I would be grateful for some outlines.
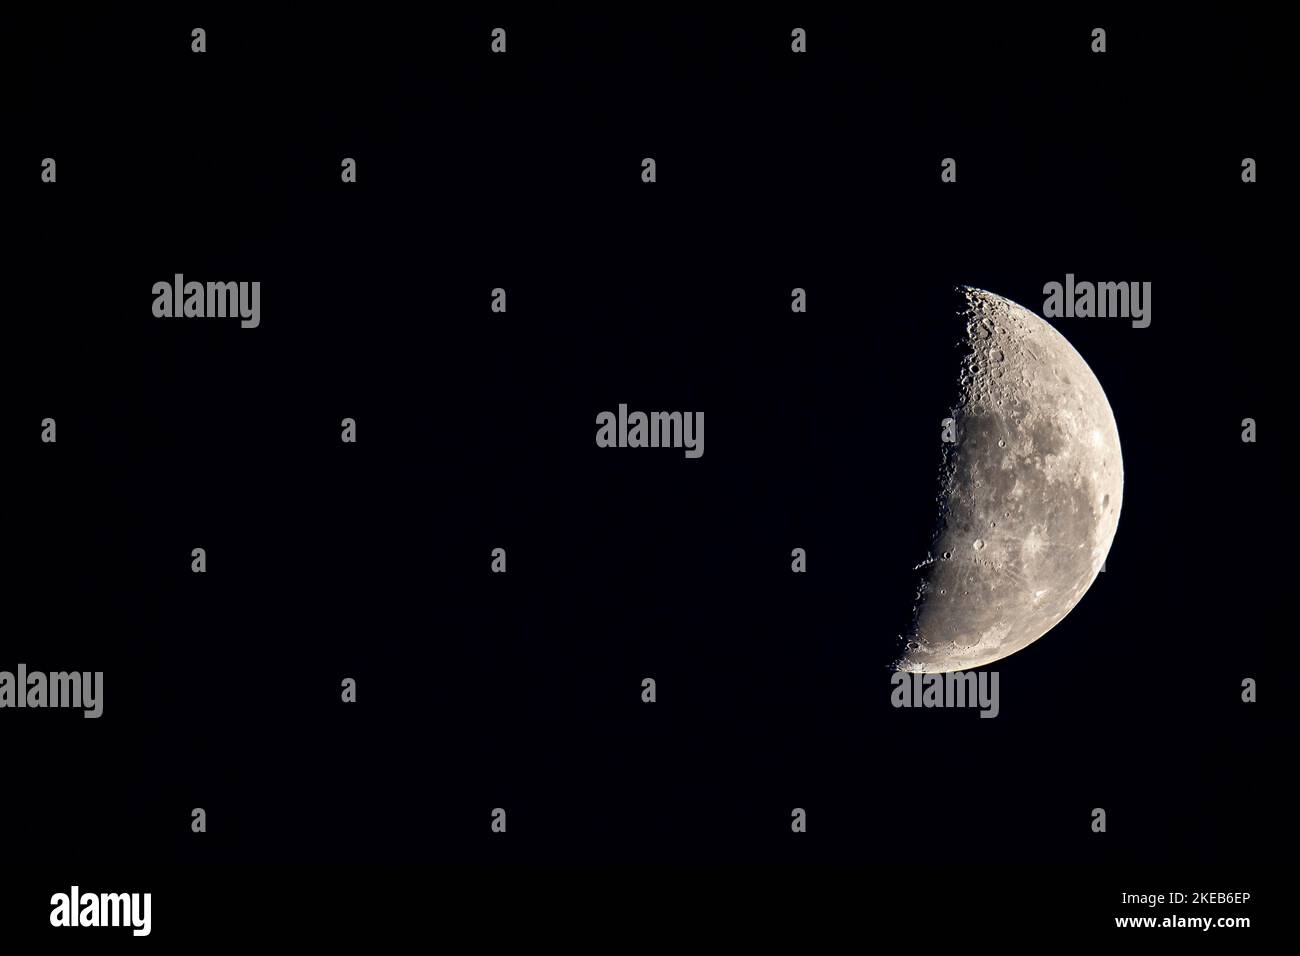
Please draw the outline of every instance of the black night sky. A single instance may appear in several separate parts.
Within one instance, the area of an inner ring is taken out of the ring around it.
[[[1271,806],[1280,783],[1283,556],[1295,535],[1283,457],[1294,408],[1282,258],[1276,60],[1258,53],[1259,28],[1082,15],[995,21],[748,11],[723,17],[528,15],[300,17],[293,23],[215,13],[52,18],[20,36],[27,61],[7,181],[16,184],[4,382],[9,428],[10,613],[0,668],[104,670],[105,717],[25,710],[0,712],[6,848],[100,866],[226,863],[579,864],[943,864],[1251,868],[1279,855]],[[986,288],[1041,313],[1044,284],[1065,277],[1153,283],[1151,328],[1095,318],[1052,321],[1095,371],[1114,409],[1124,453],[1124,506],[1106,571],[1059,627],[1000,663],[1001,715],[891,708],[888,668],[935,517],[940,424],[958,394],[954,285]],[[596,448],[594,416],[618,407],[705,411],[706,454]],[[150,287],[172,277],[262,282],[262,325],[152,317]],[[495,25],[508,27],[508,54],[487,52]],[[57,445],[36,441],[44,416],[58,419]],[[38,181],[43,156],[58,157],[57,185]],[[1108,26],[1108,52],[1088,52],[1094,25]],[[1240,702],[1242,678],[1259,679],[1260,703]],[[508,549],[508,574],[488,572],[493,547]],[[790,833],[790,808],[808,809],[808,833]],[[790,54],[794,25],[808,29],[809,53]],[[208,53],[190,53],[190,28],[207,28]],[[358,183],[339,183],[343,156],[358,159]],[[808,574],[790,574],[791,548],[807,549]],[[496,806],[510,813],[504,839],[487,826]],[[207,809],[208,833],[190,833],[190,808]],[[1259,159],[1259,183],[1241,183],[1244,156]],[[357,419],[358,443],[338,441],[343,416]],[[808,313],[790,313],[791,288],[807,289]],[[1108,833],[1090,832],[1091,808],[1107,808]],[[507,314],[488,310],[493,287],[508,290]],[[942,158],[957,158],[958,182],[939,182]],[[1242,418],[1259,421],[1258,443],[1240,441]],[[347,676],[359,681],[355,706],[338,700]],[[202,546],[209,571],[190,573],[190,549]],[[658,182],[640,182],[644,156],[656,158]],[[654,706],[639,699],[645,676],[659,684]]]

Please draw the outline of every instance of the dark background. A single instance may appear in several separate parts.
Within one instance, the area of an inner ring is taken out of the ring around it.
[[[1294,507],[1283,456],[1295,413],[1289,271],[1282,266],[1281,160],[1269,162],[1282,109],[1264,24],[1239,19],[1145,23],[1117,14],[991,19],[748,11],[684,16],[304,14],[295,21],[201,13],[54,18],[14,32],[26,62],[10,153],[15,233],[5,345],[10,600],[0,668],[104,670],[105,716],[11,709],[0,716],[6,849],[19,857],[97,862],[702,862],[1234,864],[1278,859],[1283,645],[1293,622],[1280,611],[1294,561]],[[1116,413],[1125,457],[1125,502],[1106,573],[1049,636],[1000,663],[1001,715],[891,709],[888,672],[934,517],[940,425],[957,393],[953,286],[975,284],[1041,311],[1044,282],[1152,281],[1153,322],[1056,320],[1098,376]],[[705,455],[595,448],[595,414],[619,406],[706,412]],[[188,279],[261,281],[262,324],[153,318],[151,286],[178,271]],[[788,52],[792,27],[809,30],[809,54]],[[1261,182],[1240,182],[1241,157],[1259,160]],[[44,416],[58,419],[58,445],[38,442]],[[508,28],[508,54],[487,52],[496,25]],[[42,157],[58,159],[58,184],[39,183]],[[790,574],[791,548],[808,549],[808,574]],[[1095,25],[1107,27],[1109,53],[1088,52]],[[357,158],[358,184],[338,181],[343,156]],[[808,314],[789,312],[793,286],[808,289]],[[808,809],[808,834],[789,832],[793,806]],[[338,441],[343,416],[358,420],[358,444]],[[1240,703],[1245,676],[1259,679],[1260,703]],[[506,837],[488,831],[495,806],[510,814]],[[190,574],[191,548],[207,549],[208,574]],[[1239,441],[1245,416],[1259,420],[1259,444]],[[509,312],[488,311],[494,286],[508,289]],[[508,574],[488,573],[496,546],[508,549]],[[658,680],[658,703],[640,703],[642,677]],[[192,27],[207,29],[208,53],[190,53]],[[640,182],[642,157],[657,159],[658,183]],[[340,680],[351,676],[360,702],[340,704]],[[208,811],[208,833],[189,831],[195,806]],[[957,184],[938,180],[947,156],[958,159]],[[1096,806],[1107,808],[1108,833],[1089,831]]]

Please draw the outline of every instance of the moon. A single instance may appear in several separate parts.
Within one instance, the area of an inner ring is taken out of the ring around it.
[[[967,351],[962,364],[958,405],[952,417],[940,478],[940,515],[930,553],[917,567],[922,574],[913,611],[913,622],[894,668],[914,672],[946,672],[989,665],[1030,645],[1059,623],[1082,598],[1102,568],[1115,534],[1122,502],[1123,468],[1118,429],[1106,395],[1088,364],[1061,334],[1032,311],[988,291],[964,288]]]

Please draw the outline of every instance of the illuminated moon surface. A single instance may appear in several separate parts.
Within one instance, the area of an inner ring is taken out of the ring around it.
[[[1103,388],[1085,361],[1063,336],[1035,313],[985,290],[965,289],[968,353],[963,361],[958,405],[954,414],[956,442],[944,442],[939,524],[929,557],[917,567],[922,573],[911,628],[895,666],[903,671],[944,672],[984,666],[1013,654],[1042,637],[1076,606],[1101,570],[1116,531],[1122,501],[1123,472],[1118,430]]]

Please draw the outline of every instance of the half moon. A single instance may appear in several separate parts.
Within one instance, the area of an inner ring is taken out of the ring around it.
[[[917,568],[923,572],[910,630],[895,668],[915,672],[945,672],[989,665],[1031,644],[1062,620],[1084,595],[1103,566],[1117,527],[1123,488],[1122,458],[1116,422],[1102,387],[1085,361],[1063,336],[1036,314],[998,295],[964,288],[968,353],[963,360],[958,408],[954,412],[955,441],[945,443],[940,496],[940,518],[930,554]]]

